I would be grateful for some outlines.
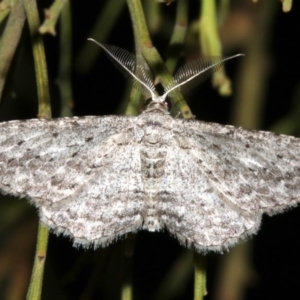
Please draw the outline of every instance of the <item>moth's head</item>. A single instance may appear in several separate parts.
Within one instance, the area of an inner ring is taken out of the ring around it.
[[[150,111],[157,111],[169,114],[170,108],[171,108],[171,104],[169,100],[166,99],[166,97],[160,96],[155,96],[151,98],[150,98],[145,101],[145,111],[149,112]]]

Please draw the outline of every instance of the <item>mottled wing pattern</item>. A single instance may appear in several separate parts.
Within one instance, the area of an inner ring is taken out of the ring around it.
[[[173,147],[165,150],[168,154],[165,160],[164,174],[161,178],[160,192],[158,202],[162,220],[169,232],[176,236],[181,244],[188,247],[194,246],[197,251],[204,253],[211,251],[222,251],[235,244],[249,235],[257,231],[261,220],[261,214],[250,213],[245,211],[229,201],[222,195],[222,191],[215,187],[210,176],[203,167],[199,160],[193,157],[194,151],[200,156],[204,154],[198,142],[194,140],[194,137],[188,137],[180,131],[179,120],[175,120],[173,124],[169,124],[170,128],[179,128],[173,131],[174,140]]]
[[[98,161],[98,165],[92,175],[80,188],[76,193],[52,206],[42,206],[40,209],[42,213],[42,221],[58,231],[72,236],[75,244],[86,246],[93,245],[94,247],[107,245],[121,236],[129,232],[135,232],[141,228],[143,220],[142,216],[144,187],[141,179],[140,164],[140,158],[137,147],[130,145],[123,144],[109,152]],[[104,151],[107,145],[102,145],[102,148],[98,148],[99,151]]]
[[[243,210],[252,213],[258,213],[263,212],[271,215],[296,205],[300,200],[300,139],[284,135],[277,135],[273,133],[260,131],[248,130],[231,126],[223,126],[218,124],[201,122],[193,123],[187,122],[185,129],[189,132],[196,144],[196,147],[190,151],[191,159],[201,165],[206,174],[210,179],[212,186],[231,203]]]
[[[151,231],[160,230],[165,227],[185,246],[193,246],[200,252],[225,250],[258,230],[263,213],[274,214],[297,204],[300,197],[300,141],[296,138],[265,132],[260,132],[216,124],[175,119],[164,113],[149,110],[135,118],[119,117],[93,117],[46,120],[13,121],[0,124],[0,189],[7,193],[28,198],[40,209],[41,220],[56,232],[74,237],[75,244],[105,246],[120,236],[143,228]]]
[[[140,208],[141,204],[142,183],[140,177],[140,160],[134,147],[128,144],[133,140],[133,135],[138,136],[137,129],[131,126],[132,118],[109,116],[103,117],[68,118],[49,120],[36,120],[4,122],[0,124],[0,189],[5,192],[17,196],[26,197],[40,209],[41,220],[57,232],[71,235],[75,239],[75,243],[105,245],[120,235],[130,231],[135,231],[141,224]]]
[[[240,128],[196,121],[184,121],[176,120],[174,124],[168,126],[178,129],[173,130],[174,142],[174,147],[168,151],[169,156],[166,160],[165,175],[162,179],[162,189],[160,205],[164,222],[169,231],[177,237],[181,243],[188,246],[193,244],[198,251],[205,252],[209,250],[221,251],[237,243],[258,230],[262,213],[275,214],[296,205],[300,200],[300,140],[293,137],[266,132],[247,130]]]

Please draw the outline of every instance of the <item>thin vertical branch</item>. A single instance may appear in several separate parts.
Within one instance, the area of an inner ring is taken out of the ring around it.
[[[0,3],[0,24],[5,20],[7,16],[10,12],[12,7],[12,3],[7,2],[2,0]],[[20,0],[18,0],[14,0],[16,5],[16,3]]]
[[[37,8],[36,0],[23,0],[23,2],[29,26],[33,47],[33,53],[37,85],[37,89],[39,105],[38,117],[43,118],[51,118],[51,110],[48,80],[47,67],[46,63],[45,52],[42,37],[38,31],[40,24]]]
[[[146,24],[146,20],[144,15],[142,6],[139,0],[135,1],[129,0],[127,3],[131,17],[133,28],[135,40],[135,46],[137,61],[136,63],[138,64],[143,52],[143,47],[146,45],[150,47],[153,47],[149,32]],[[129,101],[126,110],[125,115],[136,115],[141,107],[141,92],[133,88],[130,93]]]
[[[119,16],[121,13],[125,5],[125,0],[110,0],[105,2],[104,6],[101,11],[89,35],[89,36],[101,42],[105,41],[109,35],[113,27],[118,21]],[[80,73],[84,74],[88,73],[91,68],[94,64],[100,52],[98,49],[89,43],[84,43],[84,44],[77,57],[75,63],[75,67]]]
[[[184,0],[178,0],[177,3],[176,18],[173,32],[167,52],[167,56],[166,65],[169,71],[173,74],[177,65],[181,53],[184,48],[184,44],[186,36],[188,21],[188,1]]]
[[[223,256],[221,261],[220,266],[218,277],[216,280],[216,287],[214,291],[213,299],[221,300],[222,299],[242,299],[245,297],[246,287],[251,280],[252,275],[253,276],[254,272],[251,265],[251,251],[252,245],[251,241],[246,242],[248,243],[243,243],[236,246]]]
[[[282,6],[283,12],[289,12],[292,8],[292,0],[281,0],[282,2]]]
[[[47,70],[44,47],[42,37],[39,35],[38,30],[40,24],[37,7],[35,0],[24,0],[23,3],[24,6],[32,40],[37,86],[38,98],[38,116],[40,117],[51,118],[51,112]],[[42,283],[43,279],[44,267],[46,259],[46,254],[48,241],[49,231],[44,225],[40,223],[39,226],[36,251],[33,270],[30,285],[27,296],[27,299],[41,299]]]
[[[142,106],[141,103],[141,93],[139,90],[132,88],[130,92],[128,104],[127,104],[125,112],[126,115],[134,116],[138,114],[140,111]]]
[[[218,29],[216,1],[214,0],[201,0],[201,18],[199,23],[200,45],[204,56],[222,56],[222,49],[221,42],[219,36]],[[216,87],[221,95],[226,96],[231,94],[231,83],[230,79],[226,76],[224,66],[217,71],[213,75],[213,86]]]
[[[59,66],[58,83],[60,88],[61,96],[61,109],[60,116],[72,116],[73,100],[72,90],[71,69],[71,63],[72,59],[71,55],[72,51],[71,49],[72,45],[72,33],[71,20],[70,1],[66,1],[66,2],[61,12],[60,32],[60,55]]]
[[[249,46],[245,49],[246,55],[241,62],[241,70],[237,77],[236,82],[235,100],[232,107],[230,123],[236,125],[254,129],[260,128],[264,104],[266,88],[266,79],[268,75],[268,55],[266,52],[271,26],[278,3],[271,1],[263,1],[258,4],[259,8],[258,13],[255,17],[253,33],[247,44]],[[219,273],[219,277],[217,287],[215,291],[215,299],[222,299],[225,297],[232,299],[240,299],[244,297],[245,293],[245,289],[253,273],[251,264],[249,263],[251,255],[251,241],[247,241],[247,243],[238,245],[228,253],[224,255]]]
[[[64,6],[70,1],[66,0],[55,0],[49,9],[44,9],[45,15],[45,20],[41,26],[40,25],[39,32],[42,34],[48,33],[54,36],[56,35],[56,32],[55,27],[58,19]]]
[[[46,259],[47,248],[48,242],[49,231],[44,225],[40,223],[38,229],[37,244],[35,256],[33,269],[29,287],[26,299],[29,300],[36,300],[41,299],[43,279],[44,268]]]
[[[18,44],[20,39],[25,20],[25,14],[22,2],[21,0],[17,0],[11,9],[9,17],[0,41],[0,55],[1,59],[0,60],[0,100],[2,95],[3,89],[6,81],[6,77],[12,60]]]
[[[269,40],[270,29],[274,18],[277,3],[273,1],[268,1],[260,3],[261,6],[256,21],[256,34],[252,36],[248,44],[249,46],[246,50],[247,55],[243,59],[241,66],[241,71],[237,79],[237,84],[236,99],[231,115],[231,122],[236,125],[254,129],[260,128],[261,116],[264,103],[266,88],[265,82],[268,70],[268,56],[266,52],[266,44]]]
[[[206,259],[204,255],[199,254],[194,251],[194,266],[195,270],[194,281],[194,300],[202,300],[205,295],[207,294],[206,287]]]
[[[219,24],[222,24],[226,18],[230,10],[230,0],[221,0],[219,6],[220,4],[219,13]]]
[[[156,34],[160,29],[161,31],[161,26],[163,18],[161,7],[161,5],[156,5],[158,4],[154,1],[143,1],[143,4],[146,21],[148,28],[148,29],[151,34]]]
[[[208,55],[221,56],[222,53],[221,44],[218,33],[218,25],[217,20],[216,5],[215,0],[201,0],[201,11],[200,28],[199,32],[200,36],[201,48],[204,55]]]
[[[145,58],[153,72],[156,79],[156,83],[161,82],[163,86],[167,86],[173,82],[173,78],[168,70],[161,57],[156,49],[153,45],[148,31],[142,6],[140,0],[127,0],[127,2],[129,9],[133,25],[135,39],[137,55],[142,54]],[[194,118],[187,104],[182,96],[179,92],[175,90],[175,91],[170,94],[170,96],[173,102],[180,111],[184,118]]]

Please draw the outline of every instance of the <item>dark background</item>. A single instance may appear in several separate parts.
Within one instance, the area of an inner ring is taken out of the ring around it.
[[[251,267],[242,286],[244,293],[243,299],[295,299],[299,293],[300,267],[300,208],[295,208],[283,214],[272,217],[264,217],[261,228],[257,235],[250,241],[247,262]],[[93,250],[75,249],[67,238],[50,235],[44,282],[43,299],[115,299],[119,298],[119,284],[122,278],[121,259],[124,242],[120,241],[104,249]],[[300,6],[298,1],[294,1],[292,11],[286,14],[282,12],[280,2],[278,1],[266,48],[268,60],[268,75],[265,79],[264,109],[259,129],[267,130],[294,112],[299,101],[299,63],[300,43],[298,42]],[[75,66],[76,58],[81,48],[86,42],[92,27],[105,1],[74,1],[72,5],[73,31],[73,57],[74,67],[72,71],[74,107],[74,115],[102,115],[119,113],[120,101],[123,97],[126,81],[102,53],[90,72],[84,75]],[[192,261],[192,254],[189,259],[181,258],[185,250],[167,233],[156,233],[140,232],[137,236],[132,268],[135,295],[136,299],[153,299],[165,277],[177,263],[183,263],[182,268],[178,267],[176,273],[189,268],[188,263]],[[11,270],[19,270],[14,264],[24,265],[24,283],[30,274],[34,252],[37,221],[35,209],[26,204],[24,200],[18,201],[13,198],[4,197],[2,202],[6,205],[19,205],[22,201],[22,212],[13,216],[6,231],[1,231],[1,264],[11,264],[8,274],[0,276],[0,298],[4,298],[16,275]],[[35,118],[37,113],[37,101],[30,40],[27,28],[25,29],[11,69],[0,108],[0,120]],[[231,110],[236,100],[235,95],[223,99],[212,87],[208,80],[187,97],[192,111],[197,119],[227,124],[231,123]],[[54,118],[59,116],[60,94],[56,80],[59,57],[58,38],[48,35],[44,37],[48,65]],[[132,26],[127,7],[126,6],[106,42],[134,52]],[[224,256],[217,254],[207,254],[208,290],[209,294],[205,299],[233,299],[216,296]],[[153,40],[163,57],[171,34],[176,7],[174,2],[171,6],[163,6],[163,13],[166,17],[164,31],[153,34]],[[255,14],[260,12],[260,4],[245,1],[233,1],[230,18],[234,12],[244,18],[249,17],[250,28],[255,26]],[[181,291],[168,299],[193,299],[193,281],[192,264],[182,285]],[[227,73],[232,77],[234,93],[243,57],[226,64]],[[227,55],[243,52],[247,55],[247,31],[240,42],[225,49]],[[190,20],[196,20],[199,8],[195,1],[190,1]],[[39,1],[39,7],[42,15],[42,9],[49,6],[51,2]],[[294,130],[296,136],[300,123],[300,119]],[[231,267],[230,272],[236,272],[235,267]]]

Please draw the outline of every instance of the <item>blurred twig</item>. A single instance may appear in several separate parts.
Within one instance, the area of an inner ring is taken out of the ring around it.
[[[58,19],[65,4],[69,2],[68,0],[55,0],[49,9],[45,9],[44,11],[45,15],[45,20],[41,26],[40,25],[39,32],[42,34],[48,33],[54,36],[56,35],[56,32],[55,27]]]
[[[4,21],[10,12],[10,8],[8,7],[6,7],[2,8],[1,5],[3,3],[0,3],[0,24]]]
[[[137,57],[141,53],[145,58],[154,74],[156,83],[161,82],[164,87],[168,86],[172,81],[173,83],[173,78],[168,70],[165,65],[161,57],[152,43],[147,27],[142,7],[140,0],[127,0],[127,2],[129,9],[133,25],[136,47]],[[184,118],[192,118],[193,116],[189,108],[181,94],[175,90],[170,96],[173,102],[180,111]]]
[[[148,27],[149,32],[152,34],[154,34],[161,29],[162,19],[162,15],[161,6],[156,4],[154,1],[145,1],[143,2],[144,8],[145,16]]]
[[[251,260],[250,257],[251,255],[252,243],[250,242],[240,244],[233,248],[230,252],[225,254],[222,258],[220,270],[218,277],[214,294],[213,298],[217,300],[226,299],[236,300],[243,299],[245,294],[245,287],[255,278]]]
[[[17,3],[15,2],[19,0],[2,0],[0,4],[0,10],[10,9]]]
[[[13,201],[14,208],[10,215],[10,220],[6,224],[6,231],[5,244],[1,243],[0,254],[0,271],[1,293],[1,299],[23,299],[28,287],[32,266],[32,247],[36,239],[36,218],[24,219],[24,211],[29,211],[28,204],[22,201],[19,206],[17,201]],[[14,226],[19,218],[23,218],[22,226]],[[5,214],[1,211],[1,217]],[[1,203],[1,209],[3,208],[3,203]],[[8,231],[10,235],[6,235]]]
[[[44,47],[42,37],[39,35],[38,30],[40,24],[37,7],[35,0],[23,0],[23,4],[24,6],[32,40],[35,69],[39,104],[38,113],[38,117],[51,118],[51,110],[47,70]],[[35,257],[32,275],[30,285],[27,296],[27,299],[40,299],[41,297],[42,285],[45,261],[48,241],[49,231],[44,225],[40,223],[39,226],[37,244]]]
[[[219,24],[222,24],[228,15],[228,14],[230,10],[230,0],[222,0],[220,1],[219,10]]]
[[[273,1],[265,1],[258,4],[260,7],[254,23],[256,25],[251,36],[247,44],[248,46],[245,50],[246,55],[243,59],[241,65],[241,71],[236,81],[236,95],[230,123],[248,128],[260,128],[260,122],[264,103],[267,73],[268,69],[268,56],[266,52],[266,46],[269,40],[269,35],[274,14],[277,3]],[[223,299],[224,295],[229,299],[241,299],[245,293],[245,287],[250,281],[251,277],[254,273],[249,263],[250,259],[250,252],[249,247],[253,246],[248,242],[244,244],[238,245],[232,250],[224,255],[224,261],[220,273],[220,277],[216,292],[216,299]],[[233,272],[239,275],[234,276]],[[227,274],[231,274],[229,277]]]
[[[167,52],[167,56],[166,65],[169,71],[173,74],[176,68],[180,55],[184,48],[184,44],[186,36],[188,21],[188,1],[184,0],[178,0],[177,3],[176,18],[173,32]]]
[[[113,27],[118,20],[119,16],[123,9],[125,4],[125,0],[110,0],[105,3],[89,35],[89,36],[98,41],[102,43],[106,40]],[[91,68],[94,64],[100,52],[98,48],[88,43],[85,42],[76,59],[75,63],[75,67],[79,73],[85,74],[88,73]]]
[[[201,16],[199,24],[200,45],[204,56],[222,56],[222,49],[221,42],[219,36],[218,30],[217,11],[216,4],[215,0],[201,0]],[[230,79],[226,76],[224,67],[222,67],[213,74],[213,86],[216,87],[221,95],[226,96],[231,94],[231,83]]]
[[[133,116],[139,114],[140,111],[142,106],[140,99],[141,99],[141,93],[139,90],[132,88],[130,92],[129,101],[126,107],[125,114]]]
[[[289,12],[292,8],[292,0],[281,0],[282,2],[282,8],[284,12]]]
[[[266,45],[269,40],[270,31],[276,7],[276,2],[272,1],[264,1],[258,4],[261,6],[256,17],[256,27],[253,32],[255,32],[248,41],[248,46],[245,50],[246,54],[242,61],[241,67],[241,71],[236,81],[236,100],[232,112],[231,123],[248,128],[256,129],[261,127],[260,123],[264,102],[266,85],[265,81],[268,74],[268,63],[269,57],[266,51]]]
[[[33,53],[35,68],[36,79],[37,83],[38,102],[38,118],[51,118],[51,109],[49,89],[48,80],[47,68],[46,63],[45,52],[42,38],[39,34],[38,30],[40,23],[38,14],[37,7],[35,0],[23,0],[24,7],[26,12],[26,16],[28,21],[33,47]]]
[[[61,94],[61,116],[72,116],[73,100],[72,90],[71,69],[72,59],[71,55],[72,51],[72,33],[70,3],[71,2],[67,1],[61,12],[60,32],[60,58],[59,65],[58,84],[60,88]]]
[[[37,244],[35,256],[33,269],[30,284],[27,295],[27,300],[36,300],[41,299],[42,290],[43,276],[47,250],[49,232],[47,228],[42,224],[40,222],[39,226],[37,240]]]
[[[6,81],[6,77],[13,57],[20,39],[25,20],[25,14],[24,9],[22,4],[22,0],[16,0],[14,4],[11,9],[9,17],[2,36],[0,42],[0,58],[1,56],[0,63],[0,100],[2,95],[3,89]]]
[[[202,255],[197,253],[194,250],[194,266],[195,270],[194,283],[194,300],[203,300],[203,297],[207,294],[206,285],[206,257]]]

